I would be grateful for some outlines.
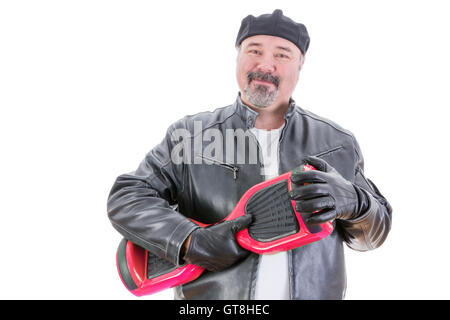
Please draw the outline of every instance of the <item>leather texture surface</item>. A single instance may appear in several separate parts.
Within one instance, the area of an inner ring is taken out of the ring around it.
[[[164,259],[178,265],[183,264],[180,254],[181,245],[190,233],[197,227],[188,217],[204,223],[214,223],[220,221],[230,213],[246,190],[263,180],[260,157],[255,163],[237,161],[248,148],[259,148],[256,139],[251,133],[246,137],[246,149],[225,150],[222,159],[212,159],[204,155],[212,140],[198,139],[199,133],[196,129],[200,123],[203,133],[208,129],[215,129],[222,133],[224,147],[227,129],[246,131],[254,126],[257,113],[241,103],[239,96],[234,104],[209,112],[205,112],[183,118],[172,125],[161,143],[152,149],[134,172],[119,176],[112,187],[108,201],[108,215],[113,226],[126,238]],[[391,226],[391,207],[372,182],[364,176],[364,161],[358,144],[353,135],[336,124],[299,107],[292,100],[285,116],[286,122],[281,134],[279,146],[279,174],[284,173],[300,165],[305,156],[316,156],[325,160],[347,180],[363,189],[368,195],[370,201],[369,208],[361,215],[345,222],[337,221],[333,233],[325,239],[288,252],[291,299],[342,299],[345,293],[346,279],[343,243],[354,250],[365,251],[379,247],[387,237]],[[259,256],[251,253],[247,258],[225,270],[218,272],[205,272],[196,280],[175,289],[176,299],[253,299]],[[179,142],[173,134],[179,128],[191,134],[191,150],[185,154],[191,160],[177,164],[171,161],[171,153]]]

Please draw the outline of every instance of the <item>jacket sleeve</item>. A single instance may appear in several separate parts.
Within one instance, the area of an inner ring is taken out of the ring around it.
[[[371,181],[364,176],[364,161],[358,143],[354,139],[356,157],[355,174],[355,179],[353,183],[364,191],[368,197],[369,201],[369,208],[362,214],[354,219],[350,220],[340,221],[343,228],[345,241],[350,248],[359,251],[368,251],[379,247],[386,239],[391,228],[392,210],[391,206],[372,181]]]
[[[179,266],[182,262],[179,257],[181,246],[190,233],[198,226],[178,212],[172,208],[177,202],[178,195],[182,192],[182,182],[183,164],[176,164],[171,161],[171,154],[174,144],[171,138],[171,133],[174,129],[173,125],[168,131],[164,140],[146,155],[145,159],[141,162],[137,170],[132,173],[120,175],[116,180],[109,194],[107,205],[108,216],[114,228],[128,240],[169,261]]]

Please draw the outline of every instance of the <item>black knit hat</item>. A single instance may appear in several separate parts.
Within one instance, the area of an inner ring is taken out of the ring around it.
[[[236,40],[236,47],[240,45],[244,39],[256,35],[268,35],[280,37],[289,40],[297,46],[304,55],[309,47],[310,39],[306,28],[302,23],[297,23],[291,19],[283,15],[283,13],[280,9],[276,9],[272,14],[264,14],[257,17],[250,15],[243,19]]]

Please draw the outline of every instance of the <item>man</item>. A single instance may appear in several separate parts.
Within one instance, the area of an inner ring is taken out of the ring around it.
[[[309,44],[309,37],[305,26],[283,15],[282,10],[276,10],[271,14],[245,17],[235,42],[238,52],[236,73],[240,91],[234,105],[183,118],[170,127],[164,140],[149,152],[135,172],[118,176],[108,199],[108,213],[113,226],[126,238],[176,265],[191,263],[208,269],[196,280],[175,289],[176,299],[341,299],[344,295],[346,283],[343,241],[352,249],[364,251],[379,247],[386,238],[391,226],[391,207],[372,182],[364,176],[362,153],[353,135],[336,124],[298,107],[290,97],[296,86]],[[308,245],[278,254],[262,256],[246,251],[237,244],[234,233],[245,228],[253,221],[247,214],[233,221],[218,223],[211,227],[201,228],[189,219],[209,224],[219,222],[230,213],[244,192],[257,183],[298,167],[305,162],[312,165],[318,170],[296,173],[291,177],[293,189],[290,195],[295,201],[297,210],[310,215],[306,222],[311,225],[332,221],[334,232],[326,238]]]

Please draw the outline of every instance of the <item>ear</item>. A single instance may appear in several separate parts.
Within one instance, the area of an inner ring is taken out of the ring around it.
[[[300,54],[299,70],[299,72],[302,68],[305,60],[305,56],[302,54]]]

